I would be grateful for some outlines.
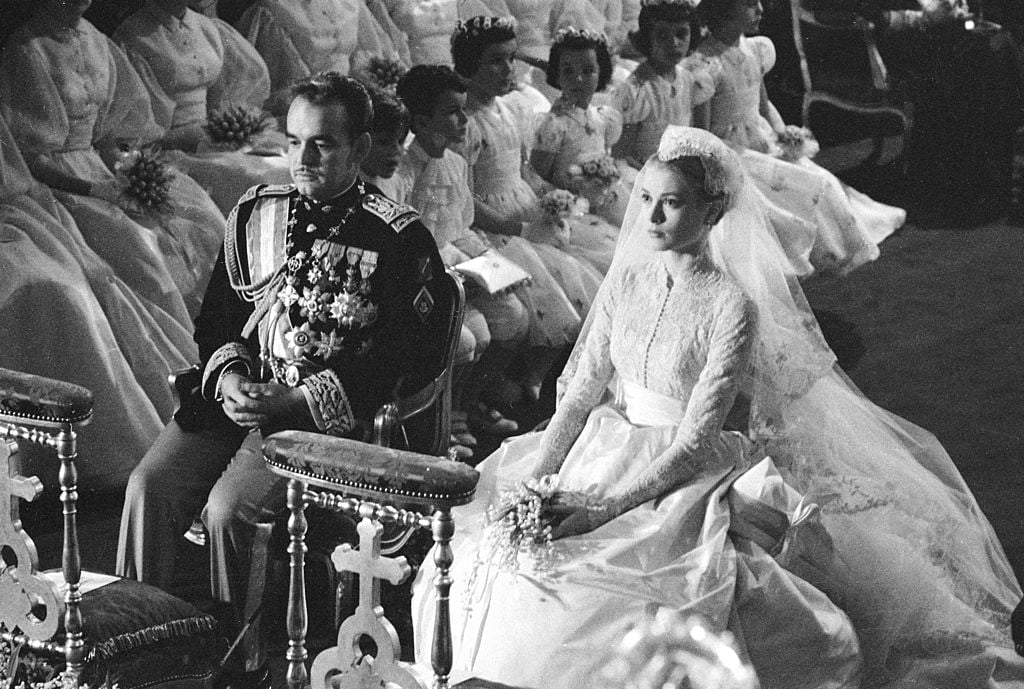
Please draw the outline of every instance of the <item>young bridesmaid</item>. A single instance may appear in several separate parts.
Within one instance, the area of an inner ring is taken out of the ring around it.
[[[506,18],[477,16],[458,24],[452,38],[452,54],[455,71],[467,81],[467,133],[464,142],[454,149],[468,161],[474,202],[474,224],[493,247],[531,275],[532,283],[517,293],[530,312],[530,329],[527,340],[533,349],[524,378],[524,392],[530,397],[538,396],[541,383],[561,348],[575,340],[581,323],[577,306],[572,303],[532,244],[521,236],[523,231],[538,215],[538,197],[526,178],[532,172],[524,163],[525,147],[512,112],[502,99],[514,86],[514,59],[518,48],[512,21]],[[562,253],[567,264],[574,259]],[[509,390],[508,396],[515,398],[515,392]]]
[[[608,85],[613,70],[606,35],[595,31],[570,27],[557,32],[548,58],[547,83],[562,92],[539,124],[531,155],[531,165],[538,174],[553,185],[584,195],[590,203],[592,212],[600,216],[617,228],[621,225],[631,185],[637,171],[624,165],[618,167],[620,181],[606,186],[581,183],[578,167],[581,159],[594,158],[608,154],[612,146],[618,141],[622,131],[622,115],[613,107],[592,105],[593,96]]]
[[[775,50],[770,38],[745,34],[757,32],[762,13],[761,0],[703,0],[699,11],[710,33],[696,50],[696,57],[703,62],[714,80],[714,93],[709,103],[708,129],[742,153],[741,159],[748,176],[770,201],[815,225],[816,230],[810,260],[817,270],[843,275],[879,256],[878,244],[903,224],[906,214],[902,209],[879,203],[843,184],[833,175],[804,156],[794,160],[780,159],[777,140],[785,125],[767,95],[762,78],[775,64]]]
[[[707,114],[701,106],[710,99],[714,87],[710,74],[684,59],[689,51],[691,40],[691,25],[695,19],[695,10],[691,3],[649,0],[641,7],[638,30],[629,36],[633,45],[646,59],[614,93],[613,101],[623,118],[623,133],[613,151],[617,158],[623,158],[633,167],[639,169],[650,155],[656,152],[661,135],[668,125],[701,125]]]

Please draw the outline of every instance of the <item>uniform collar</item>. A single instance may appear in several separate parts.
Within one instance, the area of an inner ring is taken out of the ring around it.
[[[299,193],[298,199],[307,210],[324,214],[329,214],[338,209],[347,209],[356,203],[366,192],[365,182],[358,176],[351,185],[343,192],[325,201],[317,201]]]

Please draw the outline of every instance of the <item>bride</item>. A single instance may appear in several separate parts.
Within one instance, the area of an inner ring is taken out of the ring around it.
[[[744,188],[737,157],[713,134],[671,126],[636,182],[616,257],[565,374],[566,386],[547,431],[512,439],[482,465],[477,500],[457,511],[452,600],[455,671],[522,687],[583,687],[625,630],[664,608],[702,615],[714,631],[730,630],[765,687],[947,686],[982,687],[1022,681],[1024,666],[1008,639],[1009,614],[1021,594],[1000,546],[954,466],[932,435],[872,405],[842,376],[793,280],[786,277],[768,224]],[[500,528],[485,517],[515,485],[554,474],[557,487],[550,509],[555,521],[551,548],[539,547],[533,559],[511,557]],[[433,568],[427,563],[416,581],[413,606],[419,654],[425,657],[434,619]],[[741,408],[746,411],[745,433],[722,430]]]

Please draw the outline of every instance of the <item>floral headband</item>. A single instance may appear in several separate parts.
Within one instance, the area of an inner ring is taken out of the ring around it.
[[[700,0],[641,0],[641,6],[673,5],[679,5],[688,7],[691,9],[696,9],[700,3]]]
[[[510,17],[476,16],[466,20],[458,20],[452,36],[453,41],[457,38],[473,38],[489,32],[496,29],[515,30],[515,19]]]
[[[724,197],[727,209],[743,184],[743,176],[737,154],[716,136],[704,130],[688,127],[670,125],[666,129],[659,143],[657,158],[666,163],[685,157],[696,157],[700,159],[705,172],[704,190],[712,197]]]
[[[577,29],[570,26],[565,28],[558,30],[553,40],[554,44],[559,44],[568,39],[581,39],[607,47],[607,38],[605,34],[598,31],[587,29]]]

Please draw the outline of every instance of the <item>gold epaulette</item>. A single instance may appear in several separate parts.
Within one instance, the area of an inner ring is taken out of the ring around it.
[[[380,194],[370,193],[363,196],[362,201],[362,207],[375,215],[388,224],[398,233],[411,223],[419,218],[418,212],[411,206],[396,202]]]

